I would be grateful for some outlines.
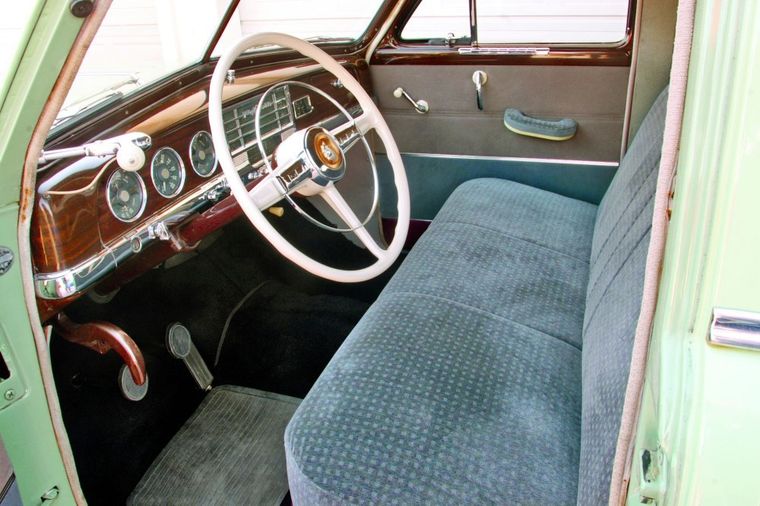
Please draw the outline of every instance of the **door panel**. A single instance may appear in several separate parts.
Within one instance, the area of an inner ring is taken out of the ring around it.
[[[374,65],[370,67],[374,90],[381,110],[402,152],[486,156],[601,161],[618,161],[620,152],[628,78],[628,67],[605,66],[483,65],[460,65]],[[567,141],[551,141],[522,136],[507,130],[502,121],[505,108],[515,108],[530,116],[545,118],[572,118],[579,123],[575,137]],[[400,85],[417,100],[424,99],[429,103],[430,111],[426,114],[418,114],[405,99],[394,97],[393,92]],[[483,90],[484,111],[478,110],[472,74],[477,70],[483,70],[489,75]]]

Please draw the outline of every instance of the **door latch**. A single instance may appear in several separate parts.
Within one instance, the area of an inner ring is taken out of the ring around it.
[[[486,72],[480,70],[476,70],[472,76],[472,80],[475,84],[476,94],[476,104],[479,110],[484,110],[483,101],[482,90],[488,79]]]
[[[664,499],[667,485],[667,469],[665,455],[659,446],[656,450],[645,449],[641,451],[640,458],[640,482],[639,486],[640,500],[641,504],[654,505],[661,504]]]

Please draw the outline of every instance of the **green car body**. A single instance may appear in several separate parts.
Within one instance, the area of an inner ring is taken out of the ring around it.
[[[707,341],[714,307],[725,307],[760,312],[760,267],[756,258],[760,243],[760,121],[760,3],[751,1],[698,0],[686,104],[670,225],[627,500],[628,504],[642,504],[642,496],[659,495],[657,504],[757,504],[760,500],[756,463],[760,450],[760,401],[760,354],[754,351],[712,346]],[[20,213],[26,212],[21,183],[25,156],[36,124],[83,20],[72,15],[67,0],[37,0],[7,78],[0,90],[0,245],[12,250],[14,259],[9,271],[0,277],[0,348],[11,375],[0,383],[0,434],[14,470],[23,504],[76,503],[55,434],[32,328],[39,325],[28,313],[23,278],[31,278],[31,261],[22,251],[28,251],[28,233],[18,231]],[[646,450],[662,459],[642,478],[641,455]]]

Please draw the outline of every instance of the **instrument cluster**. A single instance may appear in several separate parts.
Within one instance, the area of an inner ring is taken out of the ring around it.
[[[138,173],[118,170],[109,177],[106,190],[108,206],[114,217],[120,221],[130,223],[140,218],[145,210],[148,197],[146,184]],[[182,158],[176,150],[170,147],[162,147],[154,153],[150,163],[150,176],[153,187],[160,196],[169,199],[178,196],[184,188],[187,177],[187,172]],[[204,179],[213,175],[218,166],[211,136],[207,131],[201,130],[194,134],[188,146],[188,152],[193,171]]]

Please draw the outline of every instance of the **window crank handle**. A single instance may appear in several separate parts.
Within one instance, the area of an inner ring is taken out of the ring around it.
[[[472,80],[475,84],[476,94],[476,104],[479,110],[484,110],[483,103],[482,90],[488,78],[487,74],[484,71],[478,70],[473,73]]]
[[[401,87],[397,87],[393,92],[394,97],[399,98],[404,98],[409,101],[416,111],[421,114],[425,114],[429,111],[429,107],[428,103],[424,100],[415,100]]]

